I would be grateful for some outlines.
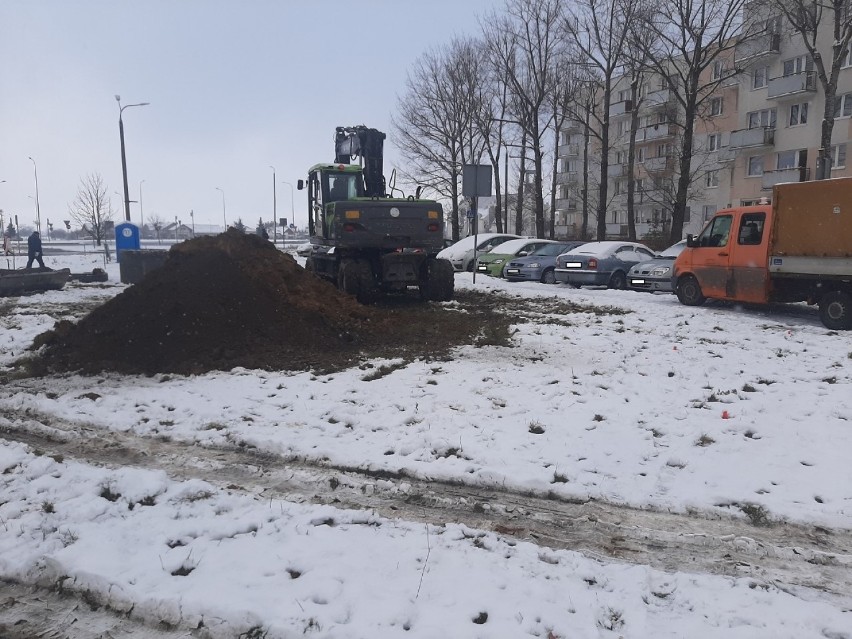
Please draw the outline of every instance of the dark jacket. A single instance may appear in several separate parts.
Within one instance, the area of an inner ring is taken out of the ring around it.
[[[38,232],[35,232],[29,236],[28,241],[28,258],[40,257],[42,253],[42,243]]]

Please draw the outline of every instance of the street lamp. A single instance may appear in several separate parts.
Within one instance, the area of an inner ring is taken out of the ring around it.
[[[194,214],[194,210],[191,210],[189,214],[191,219],[192,231],[192,237],[195,238]]]
[[[123,120],[122,118],[123,110],[130,107],[139,106],[146,106],[151,103],[145,102],[126,105],[122,107],[120,101],[120,95],[114,95],[119,107],[119,125],[121,149],[121,153],[124,193],[125,207],[125,220],[130,223],[130,212],[126,160]]]
[[[273,172],[273,246],[275,246],[277,242],[277,228],[278,224],[277,215],[277,207],[276,184],[276,172],[274,167],[269,165]]]
[[[222,198],[223,214],[224,232],[228,231],[227,230],[226,212],[225,203],[225,195],[223,190],[219,187],[214,187],[222,193]]]
[[[295,224],[294,203],[294,193],[293,186],[290,182],[282,181],[282,183],[290,187],[291,197],[291,224]]]
[[[139,182],[139,192],[140,214],[140,231],[144,225],[144,217],[142,199],[142,185],[146,180],[144,179]]]
[[[33,162],[34,168],[35,184],[35,188],[36,220],[36,224],[39,235],[41,234],[40,215],[39,198],[38,187],[37,166],[35,160],[31,157],[28,158]]]

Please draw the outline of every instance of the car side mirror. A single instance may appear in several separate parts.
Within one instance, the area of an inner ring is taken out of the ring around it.
[[[524,257],[530,254],[526,251],[521,251],[516,255],[519,257]]]
[[[303,190],[305,185],[304,186],[304,181],[301,179],[300,178],[297,182],[297,190]]]
[[[688,234],[686,238],[686,246],[690,248],[694,248],[699,246],[696,237],[691,234]]]

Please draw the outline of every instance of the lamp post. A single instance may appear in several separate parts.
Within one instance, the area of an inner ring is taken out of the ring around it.
[[[277,212],[276,179],[276,172],[274,167],[269,165],[273,172],[273,246],[277,245],[277,227],[278,225]]]
[[[35,194],[36,216],[36,224],[39,235],[41,234],[40,215],[39,196],[38,187],[37,166],[35,160],[31,157],[28,158],[33,162],[34,167],[35,185]]]
[[[223,190],[219,187],[214,187],[221,192],[222,196],[223,217],[224,229],[223,233],[227,231],[226,211],[225,202],[225,195]]]
[[[195,238],[194,214],[194,210],[191,210],[189,214],[191,219],[192,233],[192,237]]]
[[[139,182],[139,192],[140,214],[140,232],[144,224],[144,216],[142,200],[142,185],[146,180],[144,179]]]
[[[293,186],[290,182],[282,181],[282,184],[286,184],[290,188],[291,196],[291,219],[290,223],[295,225],[294,202],[294,191]]]
[[[119,126],[121,149],[122,170],[124,191],[125,211],[125,221],[130,222],[130,212],[126,160],[123,120],[122,115],[124,109],[136,106],[146,106],[151,103],[145,102],[126,105],[122,107],[120,101],[120,95],[114,95],[119,107]]]
[[[179,241],[178,240],[178,235],[179,221],[177,215],[175,218],[175,242]]]

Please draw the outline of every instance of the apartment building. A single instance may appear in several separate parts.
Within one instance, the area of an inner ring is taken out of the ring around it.
[[[742,72],[719,85],[705,105],[694,127],[691,188],[683,233],[698,233],[707,219],[721,207],[754,203],[770,195],[774,183],[815,179],[825,98],[800,35],[779,15],[761,3],[750,3],[745,10],[764,13],[745,17],[760,34],[742,42],[708,69],[702,83],[726,76],[733,67]],[[644,76],[636,94],[632,96],[627,77],[617,80],[609,113],[611,146],[608,172],[607,233],[611,238],[627,236],[627,194],[630,122],[635,100],[639,118],[635,147],[634,204],[637,237],[668,228],[679,167],[680,127],[676,124],[679,106],[661,77]],[[557,235],[578,237],[581,211],[579,207],[584,159],[590,174],[590,194],[597,195],[600,149],[593,136],[588,156],[583,155],[584,128],[575,122],[560,131],[557,213]],[[838,84],[831,152],[831,178],[852,175],[845,160],[852,130],[852,51],[847,51]],[[833,26],[826,21],[820,34],[821,49],[829,52]],[[589,229],[594,233],[596,206],[591,204]]]

